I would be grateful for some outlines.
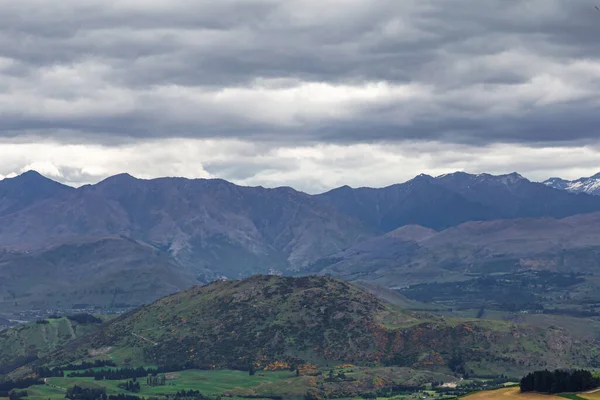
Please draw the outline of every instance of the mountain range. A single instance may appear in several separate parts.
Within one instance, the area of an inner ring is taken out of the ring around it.
[[[600,197],[582,193],[573,193],[530,181],[517,174],[500,175],[455,173],[434,177],[421,175],[407,182],[379,189],[342,187],[319,195],[309,195],[290,188],[243,187],[220,179],[162,178],[143,181],[126,174],[110,177],[97,184],[73,189],[31,171],[0,182],[0,310],[31,308],[67,308],[83,304],[99,306],[139,305],[176,291],[222,278],[235,279],[259,273],[288,274],[328,273],[352,279],[389,280],[388,286],[402,286],[434,279],[464,279],[464,265],[477,264],[479,269],[485,269],[487,260],[554,257],[560,251],[594,246],[595,231],[593,225],[594,216],[573,217],[600,211]],[[523,239],[511,240],[516,231]]]
[[[573,216],[564,219],[544,218],[531,218],[468,222],[438,232],[434,230],[415,225],[404,226],[386,234],[369,239],[319,261],[314,266],[312,272],[334,275],[351,281],[359,279],[369,280],[393,287],[401,287],[421,283],[465,280],[477,275],[496,273],[515,273],[526,270],[547,271],[557,273],[597,274],[600,261],[600,213]]]
[[[585,193],[593,195],[600,195],[600,173],[590,177],[586,177],[571,181],[555,177],[543,182],[547,186],[557,189],[564,190],[575,193]]]

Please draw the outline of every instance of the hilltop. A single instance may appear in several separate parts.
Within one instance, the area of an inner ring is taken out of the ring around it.
[[[234,369],[288,367],[307,364],[328,365],[343,363],[408,367],[442,372],[503,373],[517,375],[531,369],[597,365],[596,347],[593,343],[572,338],[563,330],[556,328],[541,329],[507,322],[443,318],[421,313],[406,311],[384,302],[346,282],[328,277],[289,278],[273,276],[255,276],[241,281],[221,281],[169,296],[108,322],[101,330],[78,339],[48,356],[44,361],[53,365],[89,358],[91,354],[101,354],[123,365],[174,365],[199,368]]]

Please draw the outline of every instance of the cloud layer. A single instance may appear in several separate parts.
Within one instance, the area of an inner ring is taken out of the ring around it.
[[[66,144],[83,151],[82,162],[52,160],[33,151],[26,161],[0,161],[0,174],[10,174],[35,163],[41,168],[51,162],[68,181],[79,183],[122,169],[150,177],[157,156],[171,174],[190,176],[220,176],[248,183],[289,184],[300,181],[302,187],[312,191],[354,179],[345,157],[353,158],[352,166],[368,171],[369,155],[376,158],[377,177],[397,168],[387,154],[394,148],[407,173],[394,175],[405,177],[426,170],[450,170],[461,165],[493,171],[497,159],[506,160],[501,172],[524,168],[535,176],[554,171],[566,176],[592,169],[586,162],[561,164],[578,149],[593,155],[600,138],[600,15],[587,0],[489,0],[481,2],[462,0],[218,0],[119,0],[65,0],[51,6],[42,0],[0,1],[0,152],[4,156],[22,146],[61,153]],[[191,149],[208,146],[211,150],[186,159],[174,143],[189,143]],[[143,152],[151,146],[160,154],[131,158],[128,165],[115,158],[124,152]],[[523,165],[522,156],[559,151],[550,159],[538,158],[535,166]],[[461,149],[458,162],[422,162]],[[373,170],[360,177],[363,185],[387,182],[388,178],[373,178]],[[110,160],[93,164],[92,159],[100,154]],[[241,159],[231,146],[248,155]],[[323,154],[329,163],[314,162]]]
[[[317,193],[346,184],[356,187],[366,185],[379,187],[406,181],[421,172],[436,175],[462,170],[469,172],[487,171],[496,174],[518,171],[529,179],[540,180],[559,175],[568,178],[592,175],[597,172],[600,155],[600,146],[570,147],[531,147],[520,145],[503,145],[475,146],[419,141],[398,143],[341,145],[331,144],[287,147],[237,140],[185,139],[163,139],[165,140],[140,141],[118,146],[90,145],[67,145],[51,142],[0,144],[4,156],[0,161],[0,178],[11,176],[33,169],[51,178],[73,186],[97,182],[108,176],[127,171],[138,178],[151,178],[161,176],[181,176],[191,178],[204,178],[219,177],[243,185],[260,185],[271,187],[286,185],[311,193]]]

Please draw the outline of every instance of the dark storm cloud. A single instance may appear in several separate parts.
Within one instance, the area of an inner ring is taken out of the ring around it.
[[[428,1],[367,0],[137,1],[62,1],[51,6],[39,0],[0,1],[0,134],[6,137],[28,134],[108,144],[126,139],[171,137],[236,138],[267,141],[352,143],[377,141],[428,140],[481,144],[523,142],[533,144],[558,142],[565,144],[591,141],[599,138],[598,90],[600,86],[600,15],[587,0],[491,0],[476,2],[466,0]]]

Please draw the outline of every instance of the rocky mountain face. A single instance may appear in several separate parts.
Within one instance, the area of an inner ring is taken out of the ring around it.
[[[590,177],[586,177],[571,181],[555,177],[543,182],[546,185],[555,189],[564,190],[575,193],[584,193],[594,195],[600,195],[600,173]]]

